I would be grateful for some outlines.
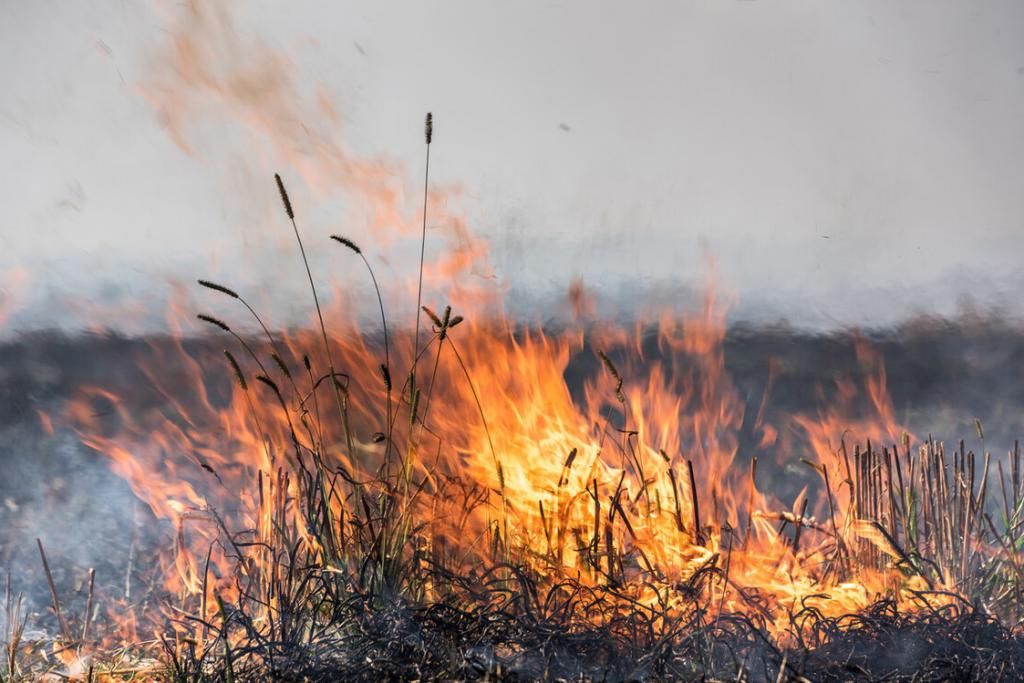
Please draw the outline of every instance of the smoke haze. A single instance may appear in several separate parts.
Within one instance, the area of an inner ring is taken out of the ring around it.
[[[1024,7],[1015,2],[783,3],[647,3],[640,9],[607,2],[568,2],[534,7],[500,3],[357,3],[231,4],[220,10],[170,3],[8,3],[0,23],[5,89],[0,111],[5,210],[0,217],[0,312],[12,315],[10,327],[161,327],[171,282],[214,276],[263,294],[282,322],[304,320],[309,311],[293,302],[302,280],[271,182],[275,170],[288,179],[310,240],[322,244],[330,232],[347,233],[368,247],[387,281],[404,287],[417,254],[405,238],[415,221],[423,155],[421,116],[431,109],[437,120],[432,166],[439,208],[453,213],[431,222],[435,253],[466,248],[474,263],[458,263],[457,287],[508,289],[507,307],[525,313],[562,295],[577,276],[615,311],[640,297],[674,302],[703,283],[707,253],[714,255],[721,280],[739,302],[735,317],[820,327],[891,322],[921,312],[948,314],[973,306],[1021,314],[1024,197],[1017,186],[1024,173]],[[318,254],[317,270],[346,286],[348,275]],[[374,192],[389,192],[383,217]]]

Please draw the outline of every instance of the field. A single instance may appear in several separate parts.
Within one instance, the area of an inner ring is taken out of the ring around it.
[[[138,500],[125,480],[111,473],[107,456],[83,445],[83,439],[54,417],[67,414],[83,387],[102,385],[113,394],[130,397],[133,414],[159,410],[172,397],[187,402],[196,390],[183,358],[201,359],[211,403],[230,406],[233,388],[221,352],[227,339],[215,334],[182,342],[169,338],[68,337],[38,334],[6,342],[2,352],[3,398],[2,565],[11,572],[12,594],[25,593],[28,623],[15,657],[20,671],[102,672],[111,670],[162,671],[179,679],[276,676],[328,680],[344,677],[492,677],[515,679],[721,678],[838,680],[947,679],[955,674],[1012,679],[1024,666],[1024,648],[1009,629],[1018,606],[1015,581],[1008,598],[1000,586],[974,582],[976,595],[937,602],[934,610],[910,609],[885,594],[845,618],[811,610],[781,628],[755,607],[715,609],[725,593],[716,587],[715,562],[687,576],[692,603],[685,608],[623,609],[628,583],[648,571],[624,546],[619,571],[627,585],[616,587],[606,563],[601,580],[552,581],[535,561],[496,546],[460,566],[413,541],[425,528],[404,530],[408,554],[391,573],[368,526],[388,519],[381,495],[361,504],[366,532],[352,519],[351,551],[337,555],[355,574],[305,574],[314,559],[275,555],[272,563],[288,569],[295,627],[269,626],[256,615],[274,589],[221,605],[189,603],[206,618],[173,624],[167,607],[166,548],[176,544],[177,527]],[[955,322],[924,320],[875,334],[810,335],[787,329],[730,328],[720,343],[725,370],[743,407],[735,431],[737,457],[729,468],[745,474],[757,456],[757,489],[769,493],[777,512],[791,511],[803,488],[820,499],[822,477],[801,461],[816,457],[792,416],[820,415],[846,384],[860,389],[843,413],[854,426],[875,413],[868,389],[878,370],[857,351],[867,343],[885,363],[887,390],[898,422],[916,435],[967,434],[969,449],[1012,450],[1024,390],[1004,372],[1024,358],[1024,334],[998,320],[965,318]],[[582,403],[588,379],[605,381],[607,369],[588,337],[563,371],[568,389]],[[689,370],[700,367],[701,359],[664,348],[653,328],[641,336],[645,362]],[[167,642],[153,642],[141,617],[132,627],[137,643],[125,637],[126,614],[160,613]],[[89,425],[119,432],[116,412],[93,400]],[[64,625],[55,614],[36,539],[44,547]],[[976,507],[1001,526],[1001,494]],[[760,424],[779,424],[779,438],[764,444]],[[995,531],[975,522],[971,529],[995,545]],[[54,655],[54,642],[70,643],[75,657]],[[248,340],[258,355],[271,352],[268,341]],[[971,555],[972,571],[982,574],[990,567]],[[877,553],[865,565],[899,563]],[[226,568],[253,551],[226,554]],[[631,531],[614,528],[614,548]],[[88,632],[82,617],[90,602],[93,615]],[[805,542],[816,535],[808,512]],[[612,368],[626,361],[610,352]],[[301,495],[317,500],[316,486]],[[793,525],[778,536],[793,539]],[[693,511],[680,507],[687,522]]]

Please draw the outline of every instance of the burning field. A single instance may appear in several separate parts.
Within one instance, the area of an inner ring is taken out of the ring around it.
[[[459,189],[430,180],[435,121],[426,116],[422,186],[398,163],[358,155],[344,142],[342,118],[324,91],[307,98],[274,52],[240,43],[223,13],[190,4],[145,92],[168,136],[185,154],[211,161],[196,129],[228,130],[277,171],[252,181],[272,211],[258,240],[276,244],[288,262],[249,264],[246,250],[217,255],[241,281],[206,274],[171,288],[161,330],[119,335],[107,319],[90,321],[93,333],[11,333],[0,346],[0,567],[3,571],[0,681],[669,680],[805,681],[886,680],[1019,680],[1024,677],[1024,474],[1018,442],[1024,392],[1005,372],[1024,363],[1024,333],[1013,321],[985,314],[916,319],[890,329],[821,332],[737,323],[728,316],[735,301],[709,256],[704,289],[666,305],[612,305],[581,278],[547,310],[530,313],[493,271],[489,246],[458,209]],[[356,217],[342,226],[324,214],[341,206]],[[286,324],[269,312],[284,299],[293,315]]]
[[[624,326],[598,317],[580,287],[572,293],[576,322],[546,329],[491,315],[470,315],[426,299],[416,325],[395,324],[378,292],[379,325],[350,322],[339,304],[323,309],[310,274],[313,326],[271,331],[243,295],[224,284],[200,279],[196,289],[226,317],[197,313],[210,334],[142,339],[38,337],[8,344],[9,438],[38,444],[5,485],[4,561],[18,571],[7,575],[4,624],[7,677],[84,680],[317,680],[441,678],[648,680],[703,678],[765,680],[1014,679],[1024,672],[1024,644],[1014,632],[1021,610],[1021,517],[1024,504],[1020,447],[992,456],[981,419],[964,426],[962,403],[934,400],[935,367],[964,370],[998,386],[998,366],[971,367],[971,348],[987,344],[1011,364],[1024,350],[1018,331],[992,320],[920,323],[881,337],[802,335],[791,330],[730,330],[712,289],[698,314]],[[949,446],[897,419],[881,348],[900,356],[906,419],[924,425],[931,410],[972,437]],[[377,283],[369,258],[350,238],[332,234],[337,259]],[[283,215],[296,240],[296,258],[307,264],[294,206],[278,176]],[[19,483],[36,480],[46,493],[26,496]]]
[[[1024,351],[1024,335],[994,320],[925,321],[876,337],[728,328],[710,295],[699,315],[624,328],[593,317],[554,331],[494,318],[467,319],[443,306],[424,306],[415,359],[416,328],[332,325],[344,312],[324,309],[325,328],[235,334],[235,319],[198,314],[212,334],[131,339],[39,335],[5,346],[7,438],[4,525],[6,675],[20,679],[125,680],[573,679],[884,680],[1014,679],[1024,671],[1024,644],[1014,632],[1021,608],[1020,517],[1024,499],[1019,446],[993,456],[982,422],[963,418],[970,403],[996,418],[1001,405],[1020,405],[995,364],[978,365],[979,348],[1012,364]],[[240,292],[205,280],[196,286],[209,300],[256,319]],[[896,413],[927,430],[935,419],[971,435],[950,447],[901,423]],[[340,237],[336,255],[369,273],[358,245]],[[954,389],[965,375],[994,395]],[[898,365],[887,375],[883,353]]]

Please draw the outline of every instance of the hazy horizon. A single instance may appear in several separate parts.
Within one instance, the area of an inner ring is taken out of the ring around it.
[[[440,3],[229,3],[221,14],[169,3],[47,2],[6,4],[0,44],[7,86],[0,108],[0,139],[8,153],[0,229],[0,312],[12,315],[4,331],[96,323],[115,327],[120,315],[157,327],[172,291],[167,282],[209,277],[245,287],[272,307],[279,325],[306,318],[302,275],[272,183],[275,170],[288,180],[319,277],[363,289],[363,275],[328,245],[326,235],[340,231],[361,243],[385,281],[406,288],[418,254],[415,234],[423,162],[422,115],[432,110],[437,120],[430,175],[451,221],[431,226],[431,255],[463,249],[474,258],[434,281],[440,299],[480,287],[505,290],[505,308],[523,317],[557,303],[577,277],[615,312],[659,297],[673,305],[703,283],[709,254],[739,320],[787,320],[798,326],[888,325],[915,314],[951,315],[971,307],[1023,317],[1024,194],[1017,187],[1024,170],[1024,7],[1018,3],[910,2],[664,2],[628,7],[609,2],[514,5],[461,1]]]

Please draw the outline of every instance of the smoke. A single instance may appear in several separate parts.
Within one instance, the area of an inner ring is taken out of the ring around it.
[[[493,298],[506,287],[505,305],[515,310],[521,298],[548,303],[565,293],[576,276],[610,300],[626,287],[655,294],[700,282],[701,238],[709,243],[740,295],[739,318],[781,318],[816,327],[891,321],[919,311],[953,313],[962,294],[1021,313],[1017,299],[1020,198],[1013,185],[1023,155],[1013,153],[1024,54],[1005,27],[1020,25],[1020,7],[1005,2],[970,11],[957,3],[931,3],[927,12],[870,2],[842,8],[771,8],[754,2],[685,10],[667,5],[647,15],[600,4],[551,8],[541,19],[518,8],[482,8],[457,2],[433,10],[383,4],[356,14],[340,6],[300,5],[281,17],[243,3],[108,7],[84,3],[55,13],[35,4],[6,8],[4,51],[9,95],[0,117],[0,131],[10,151],[5,238],[0,270],[28,269],[33,289],[11,326],[158,330],[169,295],[168,283],[212,276],[267,298],[283,324],[305,319],[295,300],[301,273],[273,191],[272,174],[279,171],[291,187],[304,231],[313,245],[335,232],[360,242],[390,288],[402,292],[415,276],[423,151],[422,114],[436,112],[435,193],[427,239],[440,299]],[[362,300],[367,286],[328,250],[316,248],[315,275]],[[126,303],[109,312],[101,306],[119,298]]]

